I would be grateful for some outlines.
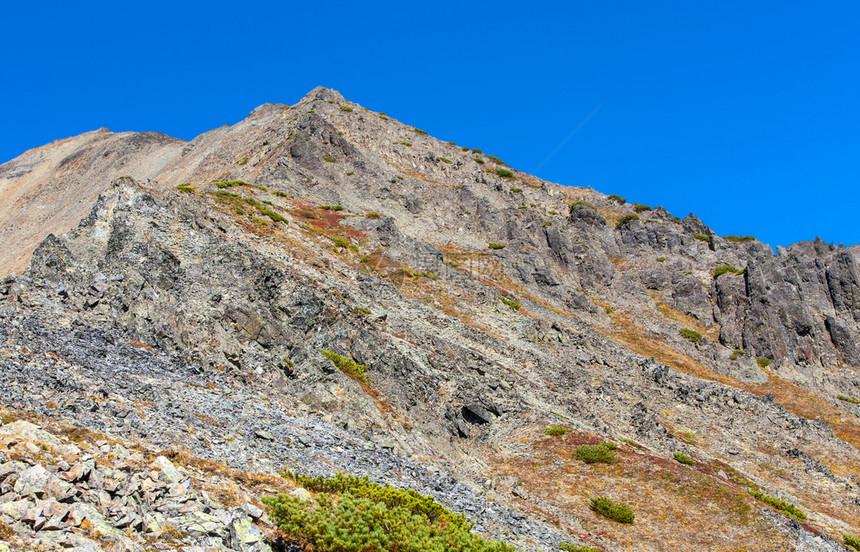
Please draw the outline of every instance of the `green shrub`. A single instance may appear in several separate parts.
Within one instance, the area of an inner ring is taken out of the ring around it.
[[[343,105],[341,105],[339,106],[342,111],[349,112],[353,112],[353,110],[351,107]]]
[[[639,213],[640,212],[650,211],[653,209],[649,206],[644,204],[634,203],[633,202],[633,207],[635,212]]]
[[[725,264],[727,265],[722,265],[715,268],[713,273],[715,278],[720,276],[726,273],[732,273],[738,275],[743,274],[746,269],[739,269],[729,264]]]
[[[860,404],[860,400],[841,394],[837,395],[837,397],[839,400],[853,404]]]
[[[682,220],[678,217],[677,216],[673,216],[671,219],[671,221],[677,224],[682,224]]]
[[[401,144],[408,147],[412,147],[412,143],[405,141],[400,142],[400,144]]]
[[[500,300],[505,304],[515,310],[519,310],[522,306],[517,302],[513,300],[507,298],[503,296],[500,296]]]
[[[551,436],[556,436],[563,435],[571,431],[570,429],[564,426],[560,425],[552,425],[544,429],[545,434]]]
[[[268,217],[275,222],[288,222],[283,216],[252,198],[244,198],[245,203],[252,206],[257,209],[260,213]]]
[[[506,164],[499,158],[493,155],[487,154],[487,158],[497,164],[501,164],[504,165]]]
[[[325,156],[324,155],[323,160],[330,163],[335,163],[336,161],[336,159],[334,157],[330,156]]]
[[[287,193],[282,191],[277,190],[272,192],[273,194],[274,195],[280,197],[289,197],[289,193],[288,195]]]
[[[427,135],[427,132],[421,129],[417,128],[413,128],[413,131],[419,134],[423,135]]]
[[[553,216],[557,216],[559,213],[556,211],[552,210],[548,210],[548,214]]]
[[[733,361],[738,359],[738,356],[736,354],[732,354],[729,356],[730,360],[734,360]]]
[[[320,209],[324,210],[335,211],[343,211],[344,207],[340,205],[322,205],[321,204]]]
[[[561,550],[568,552],[602,552],[599,548],[591,546],[583,545],[576,545],[568,543],[562,542],[558,545]]]
[[[667,259],[663,256],[656,258],[657,262],[663,263]]]
[[[488,245],[490,249],[499,250],[503,249],[505,248],[505,244],[493,243],[492,242],[488,244]]]
[[[249,159],[249,158],[247,155],[236,162],[237,165],[242,166],[246,165],[248,163]]]
[[[852,547],[856,550],[860,551],[860,539],[855,536],[848,534],[844,534],[843,537],[844,543],[848,546]]]
[[[355,306],[353,310],[355,312],[364,316],[370,315],[371,311],[368,309],[361,307]]]
[[[349,171],[345,173],[347,176],[350,176],[354,174],[354,171]]]
[[[177,190],[184,193],[193,193],[195,190],[191,185],[190,183],[185,183],[180,185],[176,186],[176,190]]]
[[[789,516],[798,520],[803,521],[807,519],[806,515],[794,505],[772,496],[766,495],[758,491],[750,490],[750,494],[757,499],[784,513]]]
[[[483,154],[483,151],[480,149],[476,148],[472,148],[472,153],[479,154]]]
[[[452,146],[455,146],[456,148],[457,143],[453,141],[449,141],[446,143]]]
[[[768,367],[771,363],[771,360],[770,360],[766,358],[758,358],[756,362],[760,367],[764,368]]]
[[[589,208],[594,209],[596,208],[591,204],[587,202],[579,200],[574,202],[570,205],[570,210],[568,211],[572,213],[574,207],[578,205],[582,205]]]
[[[356,363],[353,359],[340,355],[329,350],[321,350],[320,353],[332,361],[339,370],[351,378],[364,383],[368,383],[369,377],[364,373],[369,367]]]
[[[620,228],[630,222],[635,220],[639,220],[641,218],[636,214],[625,214],[616,224],[616,228]]]
[[[231,181],[219,181],[214,183],[217,188],[222,189],[239,186],[248,186],[249,184],[243,181],[239,180],[235,180]]]
[[[466,520],[455,522],[426,515],[420,508],[422,496],[415,492],[376,486],[346,491],[338,496],[324,495],[305,503],[295,497],[284,494],[263,499],[270,517],[278,529],[294,540],[313,550],[337,552],[444,552],[452,550],[467,550],[471,552],[516,552],[514,547],[497,541],[487,540],[469,531],[471,527]],[[368,490],[371,496],[361,496],[360,490]],[[398,500],[406,498],[406,504],[400,504]]]
[[[521,193],[524,191],[520,188],[516,187],[513,187],[509,190],[513,193]]]
[[[689,456],[682,452],[678,451],[673,453],[674,459],[681,464],[688,465],[692,466],[696,464],[695,460],[694,460]]]
[[[483,165],[485,162],[484,160],[478,157],[474,158],[474,160],[478,163]]]
[[[591,510],[609,519],[620,523],[631,524],[634,522],[635,516],[630,508],[624,505],[616,503],[606,497],[592,498],[590,506]]]
[[[702,334],[696,331],[687,328],[683,328],[679,330],[680,335],[686,339],[694,343],[698,342],[702,338]]]
[[[704,242],[709,243],[711,242],[711,238],[708,235],[696,233],[692,233],[693,237],[697,239]]]
[[[368,218],[373,219],[377,219],[381,218],[381,215],[379,213],[375,212],[370,212],[365,215],[367,219]]]
[[[727,240],[738,243],[745,243],[750,241],[754,241],[756,238],[750,235],[744,236],[728,235],[723,238]]]
[[[496,175],[500,176],[501,177],[508,178],[513,177],[513,172],[510,170],[506,169],[502,167],[496,167],[494,171]]]
[[[609,194],[608,199],[622,205],[626,203],[626,199],[616,194]]]
[[[607,315],[611,314],[614,312],[614,308],[610,306],[606,306],[604,310]]]
[[[349,247],[350,243],[348,239],[338,236],[337,236],[330,238],[337,247],[345,248]]]
[[[575,455],[577,459],[586,463],[612,463],[615,459],[615,454],[616,444],[606,441],[596,445],[581,445],[577,447]]]
[[[447,164],[452,164],[453,162],[452,160],[444,157],[440,157],[439,159],[443,162]]]

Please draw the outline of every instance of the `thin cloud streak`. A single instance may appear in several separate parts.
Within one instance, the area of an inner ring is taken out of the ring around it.
[[[602,106],[602,103],[586,117],[564,140],[536,167],[533,172],[537,172],[582,128],[592,116],[596,114]]]

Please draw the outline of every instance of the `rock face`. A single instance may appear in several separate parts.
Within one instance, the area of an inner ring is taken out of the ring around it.
[[[234,469],[271,474],[281,468],[317,474],[346,471],[427,493],[474,521],[476,530],[533,549],[552,549],[562,540],[616,550],[728,549],[742,541],[749,550],[832,550],[843,533],[860,534],[856,467],[860,458],[860,408],[848,399],[860,399],[860,275],[857,249],[806,241],[773,253],[758,241],[722,239],[693,214],[681,220],[589,189],[561,187],[505,167],[490,155],[444,142],[346,100],[332,90],[316,89],[295,106],[267,103],[238,124],[211,131],[187,143],[159,135],[92,133],[34,150],[0,167],[0,191],[15,190],[15,208],[0,211],[0,220],[11,233],[34,201],[46,207],[37,243],[35,226],[1,262],[12,273],[28,257],[28,270],[0,281],[0,380],[9,414],[56,421],[138,444],[146,464],[100,464],[91,443],[68,444],[20,421],[0,429],[0,439],[43,444],[66,463],[15,459],[21,445],[7,442],[0,474],[0,519],[22,543],[45,537],[67,548],[110,539],[131,550],[158,542],[167,521],[181,528],[176,545],[259,551],[273,543],[271,529],[253,513],[254,494],[275,492],[264,485],[244,488],[248,506],[240,511],[195,487],[188,471],[173,465],[176,450]],[[589,511],[588,499],[601,494],[634,507],[637,522],[624,528]],[[616,441],[619,463],[593,466],[574,459],[576,445]],[[810,519],[798,524],[749,495],[750,488],[798,505]],[[542,431],[548,424],[564,424],[571,432],[551,438]],[[696,459],[692,468],[673,461],[674,451]],[[58,193],[75,195],[88,204],[72,208]],[[68,186],[48,189],[61,173]],[[79,530],[89,514],[92,530]]]

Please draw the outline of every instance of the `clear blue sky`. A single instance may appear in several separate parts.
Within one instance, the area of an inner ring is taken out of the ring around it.
[[[0,51],[4,81],[0,91],[0,163],[41,144],[105,126],[113,130],[155,130],[185,139],[245,117],[255,106],[268,102],[294,103],[317,84],[337,89],[351,100],[427,130],[431,135],[496,154],[517,169],[533,172],[596,107],[600,110],[535,174],[561,184],[587,186],[654,206],[662,204],[675,215],[697,214],[719,234],[751,234],[775,246],[820,236],[830,243],[860,244],[860,30],[860,5],[856,2],[455,2],[213,2],[154,2],[15,2],[4,5]]]

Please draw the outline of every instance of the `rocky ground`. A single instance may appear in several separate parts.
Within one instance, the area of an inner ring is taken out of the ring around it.
[[[334,91],[317,89],[296,105],[262,105],[243,122],[204,134],[191,142],[99,137],[47,146],[0,167],[0,189],[44,191],[15,200],[22,210],[51,195],[43,190],[61,172],[98,197],[76,225],[62,226],[35,247],[24,275],[7,275],[0,284],[0,382],[9,416],[30,419],[59,435],[71,428],[87,436],[65,462],[70,470],[114,442],[144,457],[127,468],[105,465],[141,482],[168,464],[210,467],[243,497],[238,503],[201,489],[189,502],[214,525],[205,536],[190,529],[188,512],[168,515],[171,542],[161,542],[145,521],[156,512],[131,483],[122,510],[112,510],[78,480],[76,499],[53,497],[58,504],[91,503],[107,525],[125,534],[124,546],[271,546],[271,528],[241,505],[287,484],[273,476],[280,467],[317,475],[343,471],[427,493],[475,522],[475,531],[531,549],[553,550],[562,540],[609,550],[839,550],[843,534],[859,534],[860,421],[857,338],[860,333],[859,250],[814,241],[774,252],[753,238],[719,237],[693,215],[682,218],[586,188],[562,187],[519,172],[480,150],[460,147],[347,101]],[[59,543],[71,534],[108,544],[78,526],[38,531],[37,499],[4,482],[3,504],[28,500],[25,517],[2,519],[19,543]],[[589,499],[603,494],[626,504],[637,513],[633,525],[616,524],[589,511]],[[577,445],[616,442],[617,462],[588,465],[574,458]],[[796,504],[808,519],[795,521],[750,495],[753,490]],[[236,523],[260,528],[263,540],[244,543],[234,535]],[[333,363],[327,350],[354,361],[367,375]],[[63,482],[59,457],[41,466]],[[551,423],[571,431],[555,438],[543,433]],[[678,451],[693,458],[694,466],[675,462]],[[108,506],[119,499],[116,491],[106,490]],[[118,155],[98,155],[101,142]],[[3,266],[21,262],[17,251]]]

